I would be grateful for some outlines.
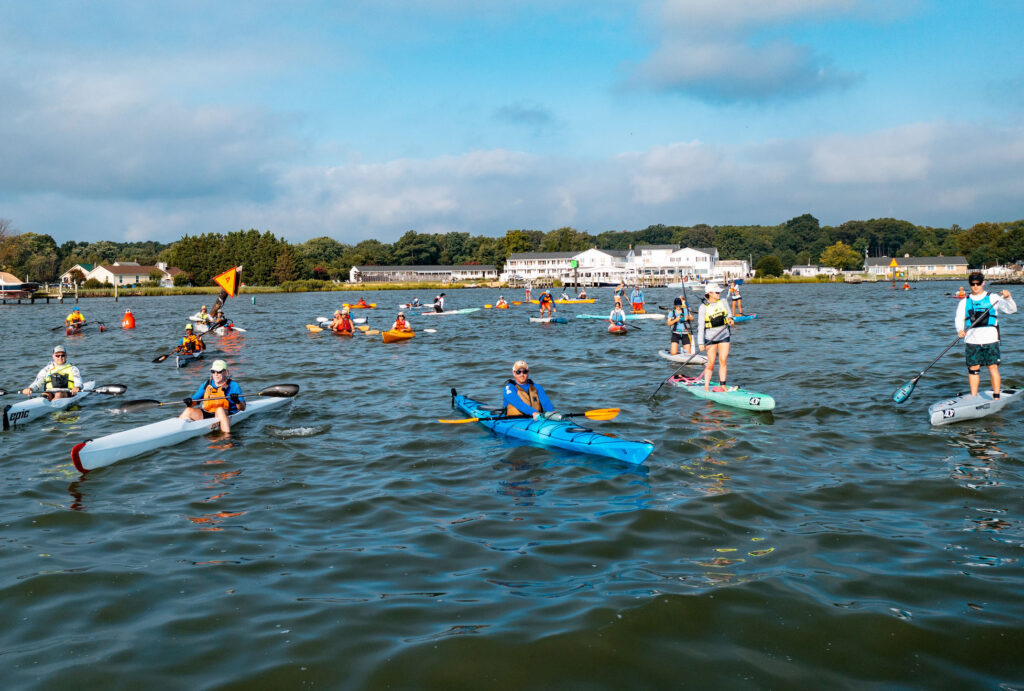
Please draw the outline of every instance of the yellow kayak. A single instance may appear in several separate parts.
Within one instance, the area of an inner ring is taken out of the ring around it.
[[[587,304],[596,302],[597,298],[589,298],[587,299],[568,299],[570,300],[558,299],[554,300],[554,304]],[[539,300],[530,300],[531,303],[535,304],[539,304]]]

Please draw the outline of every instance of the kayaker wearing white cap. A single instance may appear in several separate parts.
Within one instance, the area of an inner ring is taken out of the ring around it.
[[[500,295],[498,300],[495,304],[495,308],[508,308],[508,302],[504,298],[504,297]]]
[[[239,384],[229,377],[227,363],[223,360],[215,360],[210,367],[211,379],[200,384],[193,396],[183,399],[186,408],[178,418],[185,420],[217,419],[220,424],[221,432],[230,433],[229,416],[247,407]]]
[[[202,324],[208,325],[213,322],[213,317],[208,313],[206,305],[202,305],[199,312],[195,315],[194,320]]]
[[[707,353],[707,363],[703,374],[705,390],[709,390],[716,357],[719,361],[719,385],[716,389],[728,390],[727,381],[727,362],[730,346],[730,326],[733,322],[732,315],[728,305],[721,297],[721,287],[717,284],[711,283],[706,286],[706,304],[701,304],[697,320],[698,324],[697,343],[701,351]]]
[[[35,391],[42,389],[47,399],[63,398],[75,395],[81,390],[82,379],[78,368],[67,362],[66,348],[62,345],[57,345],[53,350],[51,363],[41,369],[30,386],[22,390],[23,394],[28,395]],[[70,393],[66,391],[56,391],[48,393],[51,389],[70,389]]]
[[[407,321],[405,317],[404,311],[399,311],[397,315],[396,319],[391,328],[394,331],[412,331],[412,327]]]
[[[529,365],[524,361],[520,360],[513,363],[513,379],[508,380],[504,388],[503,397],[506,416],[531,416],[535,419],[542,417],[549,419],[561,419],[561,415],[553,411],[553,406],[542,387],[532,381],[529,377]]]

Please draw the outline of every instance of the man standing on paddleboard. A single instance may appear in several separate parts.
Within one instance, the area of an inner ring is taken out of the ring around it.
[[[971,396],[977,396],[979,387],[981,366],[987,366],[992,384],[993,398],[1000,398],[1001,380],[998,368],[1000,361],[1000,337],[998,325],[997,313],[1012,314],[1017,311],[1017,307],[1008,290],[1002,290],[1000,294],[992,294],[984,291],[984,275],[976,272],[969,275],[970,294],[956,305],[955,326],[959,337],[964,338],[966,346],[965,354]]]

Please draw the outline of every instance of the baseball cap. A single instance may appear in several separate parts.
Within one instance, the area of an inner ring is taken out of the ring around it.
[[[66,353],[66,348],[62,345],[58,345],[53,348],[53,353],[56,353],[60,352],[62,353]]]
[[[193,324],[190,322],[191,323],[187,323],[184,328],[187,330],[193,330],[194,328]]]
[[[213,362],[211,366],[211,371],[224,371],[228,368],[227,364],[224,360],[218,359]]]
[[[721,293],[721,288],[718,284],[714,283],[709,283],[705,288],[705,294],[714,293]]]

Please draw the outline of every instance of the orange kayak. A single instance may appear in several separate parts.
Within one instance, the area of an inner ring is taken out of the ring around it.
[[[608,329],[609,333],[614,334],[625,335],[627,331],[627,327],[625,325],[611,324]]]
[[[494,306],[497,309],[509,309],[509,305],[508,304],[504,304],[504,305],[499,304]]]
[[[376,307],[376,303],[369,303],[364,305],[356,304],[350,304],[346,303],[342,306],[352,309],[373,309]]]
[[[414,332],[406,330],[388,330],[382,332],[382,339],[384,343],[390,343],[402,341],[410,339],[414,337]]]

